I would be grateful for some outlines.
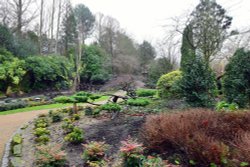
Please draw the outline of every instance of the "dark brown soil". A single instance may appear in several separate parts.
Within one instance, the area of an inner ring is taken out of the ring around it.
[[[144,116],[131,116],[121,115],[114,120],[104,117],[95,118],[83,116],[81,120],[74,124],[85,131],[85,141],[82,143],[86,143],[88,141],[104,141],[111,146],[108,153],[108,158],[111,162],[115,162],[119,155],[118,153],[121,142],[122,141],[128,138],[128,136],[134,137],[138,137],[140,132],[140,127],[144,121]],[[50,139],[51,139],[50,144],[62,144],[67,154],[68,166],[80,167],[84,166],[84,162],[81,157],[83,152],[83,146],[80,144],[75,145],[67,143],[63,139],[65,135],[61,127],[61,123],[55,123],[51,124],[49,128],[51,132]],[[34,140],[34,136],[32,133],[33,125],[30,125],[23,133],[24,138],[23,157],[26,163],[25,166],[35,166],[35,151],[34,147],[35,145]]]

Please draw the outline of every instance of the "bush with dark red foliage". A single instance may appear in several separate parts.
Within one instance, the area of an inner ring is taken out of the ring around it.
[[[192,160],[195,161],[197,166],[207,166],[214,164],[221,166],[240,166],[241,163],[245,163],[250,165],[250,111],[242,111],[231,113],[220,113],[203,109],[193,109],[182,112],[168,113],[151,116],[148,117],[143,127],[143,136],[145,140],[145,143],[149,149],[156,150],[161,153],[166,153],[174,150],[174,152],[182,153],[184,157],[184,161]]]

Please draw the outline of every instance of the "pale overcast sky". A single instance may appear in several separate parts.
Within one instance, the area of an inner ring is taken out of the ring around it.
[[[166,20],[172,17],[178,16],[184,13],[184,11],[192,11],[199,2],[199,0],[72,0],[73,5],[80,3],[82,3],[89,7],[92,12],[96,13],[100,12],[106,15],[109,15],[115,18],[119,21],[122,28],[123,28],[133,37],[139,42],[140,42],[144,39],[151,41],[154,41],[162,38],[164,30],[165,29],[161,26],[169,22]],[[233,23],[232,28],[240,28],[243,26],[250,26],[250,0],[216,0],[221,5],[228,11],[228,15],[233,16]]]

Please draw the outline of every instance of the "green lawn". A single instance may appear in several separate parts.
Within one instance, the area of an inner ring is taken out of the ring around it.
[[[53,109],[59,108],[68,107],[72,106],[72,104],[64,104],[56,103],[54,104],[44,105],[31,107],[23,108],[12,110],[0,112],[0,115],[5,115],[17,113],[24,112],[34,111],[38,110]],[[102,96],[101,98],[96,100],[95,102],[98,102],[106,100],[110,97],[106,96]],[[82,103],[78,104],[81,105],[81,104]]]

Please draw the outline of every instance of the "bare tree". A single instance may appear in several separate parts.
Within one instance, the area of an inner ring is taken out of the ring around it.
[[[52,51],[53,40],[54,30],[54,22],[55,8],[55,0],[53,0],[51,13],[51,17],[50,30],[50,35],[49,50],[50,54]]]
[[[34,6],[34,0],[9,0],[5,3],[7,3],[8,9],[8,20],[10,20],[12,24],[13,30],[13,32],[15,32],[19,35],[21,35],[22,31],[22,28],[29,25],[31,21],[33,21],[37,16],[37,10],[31,10],[31,6]],[[5,19],[7,19],[6,17]]]
[[[58,14],[57,19],[57,26],[56,35],[56,39],[55,43],[56,41],[55,48],[55,52],[58,53],[58,42],[59,34],[60,22],[61,16],[62,10],[61,12],[62,4],[62,0],[59,0]]]
[[[94,30],[95,28],[94,36],[97,41],[100,45],[101,42],[101,39],[104,33],[104,21],[105,17],[104,14],[100,13],[97,13],[95,16],[95,21],[96,19]]]
[[[120,30],[120,26],[119,22],[115,19],[109,16],[105,16],[103,19],[103,21],[102,26],[100,23],[99,26],[103,28],[98,28],[102,30],[102,31],[99,37],[99,43],[101,46],[101,47],[105,49],[107,53],[111,56],[111,68],[113,74],[114,72],[114,60],[116,56],[116,50],[115,52],[116,46],[115,46],[116,44],[117,32],[121,31]]]
[[[43,16],[44,10],[43,12],[44,6],[44,0],[41,0],[40,13],[40,21],[39,34],[39,38],[40,36],[39,41],[39,50],[40,54],[42,54],[43,44],[43,38],[42,40],[43,33],[42,35],[43,31],[42,33],[43,29]]]
[[[1,21],[4,25],[8,25],[8,24],[10,20],[9,21],[8,10],[8,5],[7,0],[2,0],[0,3],[0,15]]]

